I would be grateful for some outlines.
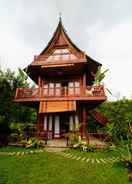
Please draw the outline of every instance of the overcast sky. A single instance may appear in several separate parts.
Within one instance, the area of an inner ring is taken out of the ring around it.
[[[19,67],[23,68],[29,64],[32,60],[34,55],[39,54],[44,48],[51,37],[58,23],[59,12],[62,12],[62,20],[65,28],[68,34],[73,41],[80,49],[84,50],[87,54],[101,63],[102,63],[104,69],[110,69],[106,76],[105,85],[113,94],[111,98],[109,94],[109,99],[116,99],[124,96],[128,97],[132,97],[132,0],[0,0],[0,24],[1,22],[0,31],[0,65],[4,68],[10,68],[15,71]]]

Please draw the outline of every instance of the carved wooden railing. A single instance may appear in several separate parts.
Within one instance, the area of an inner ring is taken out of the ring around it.
[[[65,90],[62,88],[60,88],[60,93],[56,95],[55,93],[51,95],[52,94],[46,94],[44,93],[44,89],[42,88],[17,88],[16,93],[15,99],[32,98],[42,98],[46,97],[50,98],[59,97],[88,97],[92,96],[94,97],[105,96],[104,88],[101,84],[101,86],[88,86],[85,88],[80,87],[79,92],[80,93],[74,94],[76,93],[70,94],[69,95],[68,88]]]
[[[30,88],[17,88],[16,93],[15,99],[30,98],[38,98],[39,96],[39,89],[37,88],[34,89]]]
[[[101,85],[99,86],[87,86],[85,92],[85,96],[105,96],[104,87],[105,86]]]

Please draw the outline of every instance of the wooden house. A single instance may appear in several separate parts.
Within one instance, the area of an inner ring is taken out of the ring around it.
[[[37,88],[18,88],[16,91],[15,101],[23,105],[31,106],[36,108],[38,113],[37,124],[37,136],[43,139],[51,139],[62,138],[66,133],[74,131],[79,131],[82,138],[84,138],[87,136],[88,116],[89,111],[93,114],[93,117],[103,125],[105,126],[106,120],[100,113],[95,110],[96,107],[107,99],[105,94],[103,85],[99,85],[97,86],[93,85],[96,73],[101,64],[93,59],[80,49],[72,42],[63,26],[62,22],[60,17],[58,25],[51,39],[44,50],[37,56],[34,56],[34,59],[31,64],[27,66],[25,70],[29,76],[36,84]]]

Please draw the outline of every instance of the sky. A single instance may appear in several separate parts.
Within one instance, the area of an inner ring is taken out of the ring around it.
[[[132,0],[11,0],[0,0],[0,66],[5,69],[9,68],[16,71],[18,67],[23,68],[32,62],[34,55],[38,55],[44,48],[52,36],[55,30],[59,20],[59,12],[61,12],[63,24],[67,32],[71,39],[81,50],[85,51],[88,55],[102,64],[104,69],[110,69],[106,74],[104,82],[105,87],[109,89],[113,95],[107,94],[109,100],[116,100],[123,97],[132,98],[132,21]]]

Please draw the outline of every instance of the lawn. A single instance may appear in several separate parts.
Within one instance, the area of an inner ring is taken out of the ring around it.
[[[67,158],[59,154],[46,152],[45,151],[41,153],[28,154],[20,155],[7,156],[0,155],[0,184],[57,184],[128,184],[127,174],[127,170],[119,163],[99,163],[101,164],[94,163],[94,164],[83,161]],[[114,152],[105,152],[85,153],[81,153],[78,151],[72,151],[72,150],[68,152],[81,157],[106,158],[112,156],[118,154]],[[16,151],[22,152],[26,150],[23,148],[5,148],[0,150],[1,151],[5,151],[9,152]]]

